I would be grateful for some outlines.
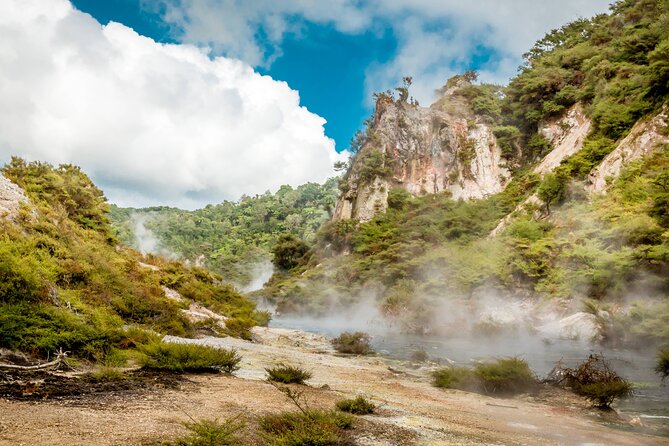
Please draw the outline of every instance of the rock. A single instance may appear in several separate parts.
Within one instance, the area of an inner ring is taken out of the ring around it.
[[[549,154],[545,156],[538,166],[533,171],[542,176],[547,173],[551,172],[566,158],[580,151],[591,127],[591,120],[584,115],[581,103],[577,103],[568,109],[566,113],[560,117],[547,122],[542,126],[539,131],[551,144],[553,148]]]
[[[583,312],[578,312],[573,315],[549,322],[537,328],[539,334],[551,338],[555,338],[573,340],[586,340],[588,341],[595,340],[600,336],[599,327],[596,321],[596,316],[592,314]]]
[[[2,175],[0,175],[0,217],[5,216],[9,216],[9,218],[15,217],[22,203],[30,203],[24,192],[21,188]]]

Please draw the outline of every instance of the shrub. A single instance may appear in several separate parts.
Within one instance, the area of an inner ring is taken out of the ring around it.
[[[433,373],[433,384],[438,387],[475,391],[480,391],[486,394],[515,394],[531,390],[538,384],[526,361],[516,358],[502,358],[493,362],[477,364],[474,369],[462,367],[449,367],[438,370]]]
[[[341,400],[336,403],[336,408],[341,411],[350,413],[360,415],[370,414],[374,412],[376,405],[362,396],[358,396],[354,399],[347,399]]]
[[[424,362],[428,361],[429,357],[428,353],[423,349],[421,348],[411,353],[410,359],[411,361],[420,362]]]
[[[259,421],[260,428],[264,431],[264,437],[268,444],[274,446],[326,445],[333,446],[350,444],[345,431],[353,426],[353,416],[336,411],[306,409],[298,412],[286,412],[262,416]]]
[[[478,364],[475,368],[474,373],[481,383],[484,389],[485,393],[501,393],[510,394],[521,393],[536,387],[537,381],[526,361],[518,358],[503,358],[491,363],[484,363]]]
[[[268,375],[268,380],[276,382],[288,384],[292,383],[297,384],[304,384],[304,382],[312,377],[312,373],[296,366],[286,365],[279,365],[274,367],[264,368]]]
[[[368,334],[363,332],[345,332],[331,341],[333,346],[338,352],[343,353],[365,355],[373,352],[370,342],[372,337]]]
[[[155,342],[139,348],[145,356],[142,361],[143,369],[177,372],[218,372],[231,373],[238,369],[238,364],[241,358],[234,349],[223,349],[191,344],[172,344],[160,342]]]
[[[663,380],[669,376],[669,348],[664,348],[659,351],[655,368],[655,371],[660,374]]]
[[[235,434],[244,427],[244,423],[234,418],[222,421],[201,419],[202,420],[184,423],[184,425],[191,433],[187,436],[178,438],[173,444],[179,446],[230,446],[243,444],[240,438]]]
[[[632,392],[632,385],[610,368],[608,363],[601,355],[590,355],[588,359],[575,368],[564,368],[559,364],[555,367],[549,380],[558,385],[570,388],[575,393],[591,401],[595,407],[604,408],[609,408],[615,399],[629,396]]]

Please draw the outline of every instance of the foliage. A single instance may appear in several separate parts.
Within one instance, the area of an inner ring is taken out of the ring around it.
[[[433,373],[433,384],[437,387],[476,391],[480,391],[487,394],[514,394],[526,392],[533,389],[537,386],[537,381],[526,361],[516,358],[502,358],[493,362],[477,364],[473,369],[462,367],[450,367],[439,369]]]
[[[238,369],[238,364],[242,359],[234,349],[225,349],[193,344],[176,344],[160,342],[154,342],[139,348],[145,356],[142,362],[143,368],[150,370],[158,370],[174,372],[218,372],[231,373]]]
[[[351,413],[357,415],[364,415],[373,413],[376,408],[376,405],[364,397],[362,396],[358,396],[353,399],[347,399],[341,400],[336,403],[336,408],[341,411]]]
[[[264,432],[268,444],[274,446],[301,446],[305,445],[324,446],[342,446],[350,444],[346,430],[351,428],[353,424],[353,419],[350,415],[331,410],[306,409],[298,412],[285,412],[277,414],[271,414],[260,417],[259,422],[260,427]]]
[[[365,355],[373,352],[371,345],[371,337],[369,334],[362,332],[344,332],[330,342],[338,352],[352,354]]]
[[[659,350],[656,363],[655,370],[658,374],[660,374],[664,381],[669,375],[669,348],[665,348],[660,350]]]
[[[184,423],[184,426],[190,431],[189,435],[181,437],[173,441],[168,443],[177,446],[227,446],[244,445],[243,440],[238,436],[238,432],[246,425],[236,417],[220,421],[217,419],[212,420],[202,419]]]
[[[312,377],[312,373],[301,368],[301,367],[290,365],[283,365],[265,368],[265,370],[268,376],[267,380],[287,384],[303,384]]]
[[[588,359],[575,368],[563,368],[559,363],[553,371],[555,384],[568,387],[577,394],[583,396],[592,402],[596,407],[608,409],[615,399],[627,397],[632,393],[632,385],[613,370],[605,359],[599,355],[590,355]]]
[[[290,234],[284,234],[279,237],[272,249],[273,259],[273,264],[278,268],[284,270],[290,270],[307,264],[310,257],[310,248],[305,242]]]

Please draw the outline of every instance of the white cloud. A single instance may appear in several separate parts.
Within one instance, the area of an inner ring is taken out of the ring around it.
[[[240,2],[233,0],[163,0],[158,3],[166,7],[165,19],[174,25],[178,36],[188,42],[213,45],[216,49],[241,58],[254,65],[267,65],[280,51],[281,40],[287,32],[294,31],[300,20],[330,24],[343,33],[358,33],[372,29],[390,26],[398,40],[398,51],[395,57],[387,63],[372,66],[367,69],[367,97],[371,97],[371,92],[388,89],[399,84],[403,75],[414,76],[414,95],[422,102],[429,102],[434,89],[442,85],[448,77],[468,66],[472,55],[481,45],[492,49],[496,55],[480,74],[483,80],[504,83],[514,74],[521,61],[520,56],[548,31],[580,17],[587,17],[606,11],[610,0],[565,0],[558,2],[547,0],[480,0],[472,1],[450,0],[333,0],[329,1],[291,0],[255,0],[251,2]],[[268,37],[264,42],[257,40],[257,30],[261,28]]]
[[[67,0],[3,0],[0,4],[0,161],[6,161],[11,154],[56,163],[68,162],[81,165],[105,191],[111,200],[123,205],[167,204],[191,207],[262,192],[286,183],[295,185],[310,181],[321,181],[333,174],[332,163],[341,157],[334,151],[334,142],[324,135],[324,119],[299,106],[299,95],[286,84],[258,74],[246,62],[220,57],[211,60],[206,51],[193,46],[159,44],[118,23],[102,26],[90,16],[75,10]]]

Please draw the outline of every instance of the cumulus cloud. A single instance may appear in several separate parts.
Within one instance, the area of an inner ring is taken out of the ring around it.
[[[208,50],[189,45],[159,44],[118,23],[102,26],[90,16],[77,10],[66,0],[3,0],[0,4],[0,161],[6,161],[11,154],[56,163],[70,162],[82,166],[117,204],[138,206],[168,204],[189,208],[277,188],[281,184],[297,185],[309,181],[321,181],[333,174],[332,164],[343,156],[336,153],[333,141],[324,135],[324,119],[299,106],[299,94],[286,84],[258,74],[246,63],[233,58],[209,57]]]
[[[442,85],[447,78],[469,66],[474,55],[483,49],[492,56],[481,72],[481,79],[488,82],[504,83],[515,73],[524,52],[548,31],[580,17],[587,17],[606,11],[610,0],[566,0],[558,2],[547,0],[481,0],[464,2],[460,0],[333,0],[328,2],[299,0],[255,0],[251,3],[232,0],[162,0],[152,5],[160,4],[166,20],[174,26],[175,36],[188,42],[213,45],[216,49],[241,58],[254,65],[268,65],[280,52],[281,41],[287,33],[298,32],[301,21],[332,25],[341,32],[352,34],[390,27],[398,40],[397,54],[388,63],[371,65],[367,70],[367,95],[396,86],[404,75],[414,76],[414,95],[422,102],[431,101],[433,89]]]

